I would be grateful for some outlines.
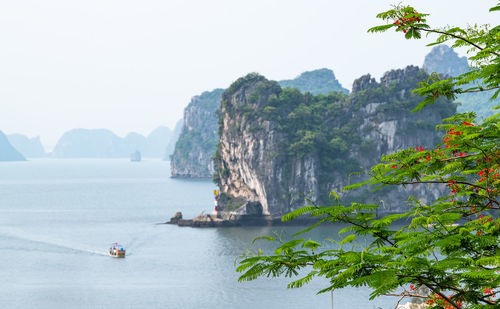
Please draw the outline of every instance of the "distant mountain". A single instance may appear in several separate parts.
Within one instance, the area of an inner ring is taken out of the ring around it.
[[[53,156],[59,158],[101,158],[128,157],[130,154],[124,145],[122,139],[109,130],[103,129],[95,129],[91,130],[87,129],[73,129],[63,134],[57,143],[53,151]]]
[[[282,88],[295,88],[299,89],[302,93],[309,92],[315,95],[320,94],[327,94],[335,91],[344,93],[348,94],[350,92],[343,87],[335,77],[334,72],[328,68],[316,69],[318,70],[308,71],[304,72],[294,79],[290,80],[283,80],[278,82]]]
[[[164,156],[166,147],[170,144],[171,139],[174,132],[169,128],[164,126],[160,126],[154,130],[146,137],[147,141],[147,146],[144,151],[143,156],[150,157],[160,158]]]
[[[170,160],[171,155],[173,155],[176,144],[181,134],[181,131],[183,127],[183,119],[180,119],[176,124],[174,129],[171,135],[171,138],[166,148],[163,156],[164,160]]]
[[[439,74],[453,76],[457,76],[469,70],[468,62],[466,57],[459,57],[457,53],[451,48],[446,45],[440,45],[433,48],[430,53],[426,55],[423,66],[424,69],[429,73],[435,72]],[[485,118],[493,115],[492,107],[500,104],[500,97],[492,101],[488,99],[493,95],[493,92],[487,92],[469,93],[460,95],[455,101],[462,104],[457,107],[457,112],[474,111],[481,118]]]
[[[137,151],[141,152],[142,155],[145,156],[145,152],[147,148],[147,139],[142,135],[135,132],[132,132],[123,138],[123,147],[124,147],[127,154],[129,155],[134,152]]]
[[[10,143],[6,135],[1,131],[0,132],[0,161],[24,161],[26,160],[24,156],[15,149]]]
[[[40,141],[40,137],[28,138],[27,136],[20,134],[11,134],[6,136],[7,137],[11,145],[22,154],[25,158],[37,158],[44,157],[47,155]]]
[[[425,57],[423,68],[426,72],[430,73],[434,72],[446,75],[453,76],[457,76],[466,72],[469,68],[467,57],[459,57],[457,53],[451,48],[446,45],[440,45],[433,48]]]
[[[193,97],[191,101],[184,111],[184,121],[182,131],[172,156],[171,165],[171,173],[172,177],[192,178],[212,178],[213,170],[212,158],[215,152],[217,142],[219,137],[217,133],[218,123],[217,125],[218,117],[216,113],[220,106],[220,97],[224,89],[216,89],[212,91],[207,91],[197,96]],[[329,69],[324,68],[316,70],[304,72],[294,79],[288,80],[284,80],[277,82],[284,88],[296,88],[303,93],[309,92],[313,94],[327,94],[333,92],[337,92],[350,93],[347,89],[343,88],[336,78],[333,71]]]
[[[158,127],[146,137],[133,131],[123,138],[120,137],[111,131],[106,129],[74,129],[64,133],[57,143],[53,151],[52,156],[59,158],[126,158],[136,151],[139,151],[143,157],[152,157],[160,158],[163,156],[165,149],[170,142],[172,133],[170,129],[166,127]]]

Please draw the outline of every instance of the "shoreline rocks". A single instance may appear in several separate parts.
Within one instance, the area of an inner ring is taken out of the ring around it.
[[[314,220],[308,218],[298,219],[291,222],[285,222],[281,221],[281,217],[274,217],[267,215],[244,215],[233,212],[226,212],[222,211],[216,212],[215,211],[211,214],[206,214],[202,213],[194,218],[192,219],[184,219],[181,211],[179,211],[168,221],[164,224],[171,224],[183,227],[226,227],[249,226],[266,226],[289,225],[299,225],[310,224]]]

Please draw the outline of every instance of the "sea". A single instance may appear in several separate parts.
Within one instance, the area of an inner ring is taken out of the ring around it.
[[[248,282],[238,282],[239,273],[235,271],[239,259],[247,250],[254,251],[260,248],[266,252],[272,251],[276,244],[262,241],[251,242],[256,237],[262,235],[279,235],[285,239],[304,228],[299,226],[195,228],[163,224],[178,211],[182,211],[185,219],[213,211],[213,191],[217,187],[209,180],[187,180],[170,178],[170,162],[157,159],[145,159],[141,162],[131,162],[126,159],[47,159],[31,159],[26,162],[0,162],[0,308],[218,308],[340,308],[360,309],[394,308],[397,298],[385,296],[369,300],[370,292],[367,288],[348,288],[317,295],[318,290],[328,287],[328,280],[320,278],[299,289],[288,289],[287,285],[293,278],[262,278]],[[327,239],[339,239],[338,232],[341,226],[321,226],[301,237],[323,242]],[[116,242],[122,244],[128,253],[125,259],[117,259],[106,255],[110,244]]]

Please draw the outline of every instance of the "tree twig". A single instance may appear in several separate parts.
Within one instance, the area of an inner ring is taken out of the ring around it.
[[[478,92],[487,91],[500,88],[500,86],[494,86],[496,87],[484,88],[473,90],[458,91],[458,93],[463,93]]]
[[[485,49],[483,48],[482,48],[476,44],[469,40],[463,37],[450,33],[433,29],[428,29],[422,28],[415,26],[415,29],[427,32],[436,33],[445,35],[450,36],[459,40],[461,40],[473,46],[482,51]],[[493,51],[488,51],[488,52],[497,56],[497,57],[500,56],[500,54],[497,53]]]

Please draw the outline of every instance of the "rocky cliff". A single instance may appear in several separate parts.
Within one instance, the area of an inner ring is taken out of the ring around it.
[[[220,105],[220,96],[224,89],[217,89],[194,97],[184,111],[184,122],[181,134],[176,145],[174,153],[171,160],[171,173],[172,177],[194,178],[212,178],[214,172],[212,158],[215,152],[218,140],[217,129],[217,111]],[[327,94],[335,91],[348,93],[347,89],[343,88],[336,78],[332,70],[324,68],[316,70],[305,72],[294,79],[280,81],[279,84],[284,88],[295,88],[304,93],[309,92],[313,94]]]
[[[215,152],[216,145],[218,141],[217,128],[217,117],[216,112],[219,106],[220,99],[223,89],[216,89],[209,92],[205,92],[198,96],[193,97],[191,101],[184,111],[184,120],[181,133],[175,147],[171,162],[171,177],[198,178],[205,178],[209,177],[213,174],[214,170],[211,158]]]
[[[387,72],[378,83],[368,75],[355,81],[351,96],[340,93],[315,96],[292,89],[282,89],[278,83],[257,74],[251,74],[238,80],[222,94],[219,145],[216,155],[216,173],[214,177],[222,192],[220,203],[221,209],[241,214],[262,214],[277,217],[313,201],[320,203],[328,203],[331,189],[341,193],[341,188],[350,182],[359,180],[355,175],[377,163],[380,156],[401,149],[421,145],[425,147],[440,141],[440,133],[434,129],[441,119],[454,113],[456,107],[448,102],[439,102],[419,113],[409,112],[421,101],[410,92],[427,73],[412,65],[404,69]],[[424,198],[435,197],[439,192],[428,190],[424,187],[414,187],[406,191],[399,188],[391,190],[377,191],[374,195],[366,191],[350,192],[344,195],[345,199],[384,201],[386,212],[400,212],[409,193]]]
[[[0,132],[0,161],[24,161],[26,160],[23,155],[16,150],[10,143],[5,134],[1,131]]]

